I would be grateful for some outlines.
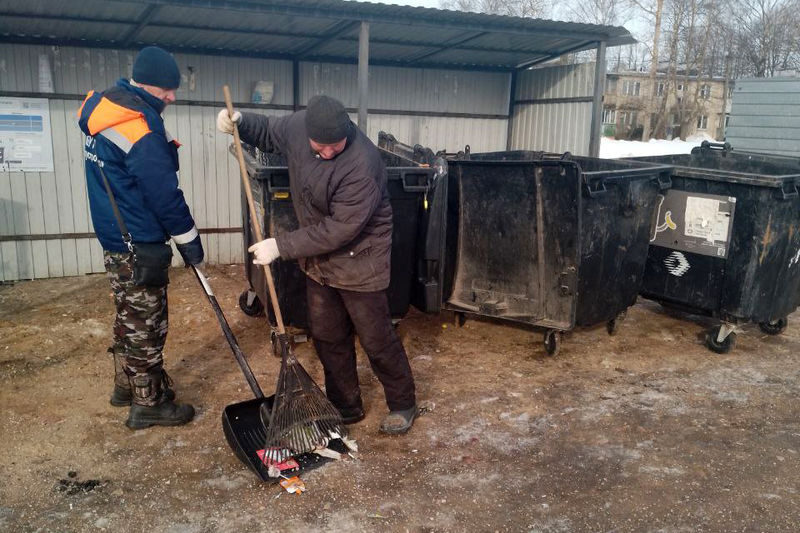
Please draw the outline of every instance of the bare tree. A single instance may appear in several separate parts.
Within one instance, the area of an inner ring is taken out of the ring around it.
[[[800,51],[798,47],[800,40],[800,16],[797,12],[800,8],[800,0],[731,0],[731,11],[736,13],[730,17],[729,24],[736,47],[736,51],[742,61],[740,66],[743,74],[759,77],[771,77],[781,70],[798,67]]]
[[[440,8],[461,11],[474,12],[530,18],[536,18],[546,16],[549,10],[550,3],[543,0],[440,0]]]
[[[647,1],[645,0],[628,0],[631,7],[636,8],[653,18],[653,36],[651,52],[651,59],[649,71],[649,85],[651,89],[651,96],[653,99],[657,98],[657,90],[656,77],[659,60],[659,45],[661,37],[661,29],[664,0]],[[653,123],[652,116],[646,116],[644,123],[642,140],[647,141],[652,135],[657,125]]]

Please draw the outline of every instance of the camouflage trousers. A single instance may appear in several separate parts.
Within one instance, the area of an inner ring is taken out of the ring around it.
[[[114,296],[116,315],[113,329],[114,343],[110,351],[125,356],[124,372],[131,378],[161,368],[163,364],[163,350],[167,336],[168,322],[167,288],[158,288],[135,286],[132,282],[132,259],[130,254],[104,251],[104,263]]]

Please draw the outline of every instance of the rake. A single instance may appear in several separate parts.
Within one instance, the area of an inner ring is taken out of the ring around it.
[[[264,461],[281,462],[295,454],[310,452],[318,448],[325,448],[330,440],[347,436],[347,431],[340,414],[292,353],[284,325],[270,267],[264,264],[264,271],[276,323],[277,339],[281,354],[281,366],[274,401],[271,408],[264,402],[259,409],[262,422],[267,428]],[[264,238],[259,224],[242,150],[238,127],[234,122],[234,144],[255,238],[258,243]],[[228,113],[232,117],[234,113],[229,87],[225,85],[223,90]]]

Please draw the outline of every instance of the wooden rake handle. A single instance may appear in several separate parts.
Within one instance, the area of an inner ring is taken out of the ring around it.
[[[250,216],[251,225],[258,243],[264,239],[256,212],[251,188],[245,164],[241,142],[237,124],[234,121],[233,133],[235,149],[239,165],[243,188],[246,195]],[[269,265],[263,265],[263,267],[267,282],[269,294],[277,324],[277,331],[279,335],[285,335],[285,329],[272,274]],[[224,85],[223,90],[225,101],[229,115],[232,119],[234,112],[230,91],[228,85]]]

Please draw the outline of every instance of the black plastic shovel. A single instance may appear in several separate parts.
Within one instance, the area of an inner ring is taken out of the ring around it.
[[[231,349],[256,399],[254,399],[226,406],[222,414],[222,424],[224,433],[229,445],[241,462],[250,468],[262,481],[277,482],[280,478],[270,477],[267,468],[257,452],[263,450],[268,430],[263,424],[260,412],[262,404],[269,410],[272,406],[274,396],[265,397],[229,325],[205,276],[196,266],[191,266],[210,303]],[[283,470],[282,475],[293,475],[319,466],[331,460],[313,453],[306,453],[293,457],[299,466],[291,470]],[[347,451],[339,439],[331,442],[330,447],[341,452]]]

